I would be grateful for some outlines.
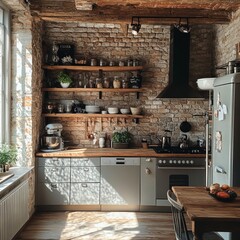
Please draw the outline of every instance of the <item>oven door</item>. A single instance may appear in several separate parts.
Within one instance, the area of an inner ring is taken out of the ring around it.
[[[172,186],[205,186],[205,179],[206,175],[204,167],[193,167],[195,168],[187,167],[158,167],[156,170],[156,201],[158,206],[169,206],[169,202],[168,204],[166,193],[167,195],[167,190],[171,189]]]

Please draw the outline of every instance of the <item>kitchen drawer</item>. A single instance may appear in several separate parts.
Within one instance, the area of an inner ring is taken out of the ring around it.
[[[100,167],[71,167],[71,182],[100,182]]]
[[[38,166],[70,166],[70,158],[38,158]]]
[[[38,167],[38,181],[41,182],[51,182],[49,183],[56,182],[70,182],[70,167]]]
[[[82,204],[86,205],[93,204],[100,204],[100,183],[71,183],[71,191],[70,204]]]
[[[91,167],[92,165],[92,167],[96,166],[100,166],[100,158],[93,158],[83,157],[81,158],[71,158],[71,166],[87,166]]]
[[[40,205],[67,205],[69,204],[70,188],[70,183],[38,183],[37,198],[37,204]]]

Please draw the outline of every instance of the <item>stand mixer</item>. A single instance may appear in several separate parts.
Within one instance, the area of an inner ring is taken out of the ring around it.
[[[46,134],[43,135],[41,139],[41,147],[42,147],[41,151],[45,152],[49,152],[60,151],[64,150],[64,145],[63,140],[61,136],[61,133],[63,128],[62,124],[58,123],[52,123],[54,124],[50,124],[46,125],[45,130],[46,130]]]

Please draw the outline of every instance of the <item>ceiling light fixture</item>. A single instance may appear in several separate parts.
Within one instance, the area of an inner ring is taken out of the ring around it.
[[[152,23],[154,20],[152,19],[173,19],[173,21],[179,19],[179,23],[178,24],[174,24],[174,28],[175,26],[180,32],[184,33],[188,33],[191,31],[191,27],[189,25],[189,19],[192,18],[203,18],[198,16],[194,17],[187,17],[173,16],[169,17],[157,16],[132,16],[132,20],[131,24],[132,28],[132,33],[133,35],[137,35],[141,29],[140,18],[143,19],[149,19]],[[183,23],[182,19],[186,19],[187,20]],[[165,23],[163,24],[166,24],[166,20]]]
[[[136,34],[137,36],[139,32],[141,27],[140,20],[139,16],[137,19],[137,23],[134,23],[134,17],[132,17],[132,24],[131,22],[132,30],[132,34],[136,36]]]
[[[182,18],[181,19],[180,17],[179,22],[178,24],[174,24],[174,25],[180,32],[185,33],[189,33],[191,31],[191,27],[190,27],[188,22],[188,18],[186,18],[186,22],[187,20],[186,24],[182,24],[181,22]]]

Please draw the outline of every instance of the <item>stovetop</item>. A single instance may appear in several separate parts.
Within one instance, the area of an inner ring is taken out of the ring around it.
[[[204,148],[199,147],[195,147],[181,148],[177,146],[173,146],[168,148],[162,148],[159,146],[155,146],[157,147],[153,147],[154,151],[157,153],[167,153],[184,154],[204,154],[206,153],[206,149]]]

